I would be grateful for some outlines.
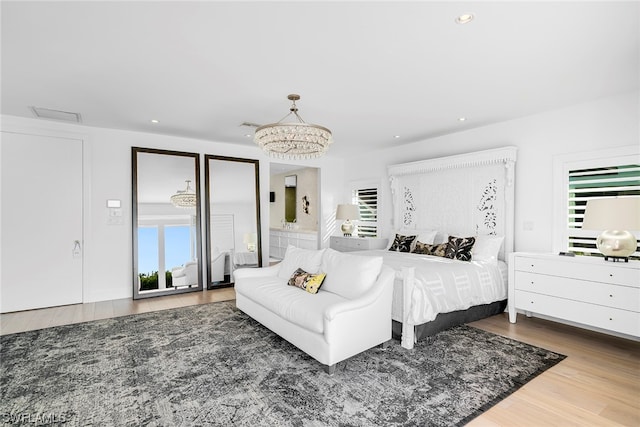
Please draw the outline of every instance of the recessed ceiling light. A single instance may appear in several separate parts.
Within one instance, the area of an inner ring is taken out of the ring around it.
[[[245,134],[245,137],[249,138],[253,136],[250,134]]]
[[[155,124],[159,123],[159,121],[155,119],[151,119],[150,122]]]
[[[462,14],[455,19],[456,23],[461,24],[465,24],[470,22],[474,19],[474,15],[472,14]]]
[[[399,137],[400,139],[400,135],[395,135],[394,138],[398,139]]]
[[[458,121],[463,122],[467,120],[466,117],[462,117],[458,118]]]

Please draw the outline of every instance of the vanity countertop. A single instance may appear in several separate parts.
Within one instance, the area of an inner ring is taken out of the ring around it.
[[[316,234],[317,230],[303,229],[299,229],[291,228],[293,229],[280,228],[272,227],[271,226],[270,231],[283,232],[292,232],[299,233],[312,234]]]

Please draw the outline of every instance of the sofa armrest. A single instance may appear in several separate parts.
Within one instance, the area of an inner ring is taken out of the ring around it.
[[[234,271],[234,280],[238,281],[236,280],[243,278],[259,277],[263,277],[276,276],[280,269],[280,263],[272,266],[267,267],[253,268],[241,268]]]
[[[380,273],[376,281],[370,290],[360,297],[352,300],[348,300],[332,306],[327,309],[324,314],[324,319],[325,323],[333,320],[337,316],[345,312],[349,312],[372,305],[377,300],[386,292],[391,298],[393,291],[393,285],[395,274],[391,268],[383,265]],[[391,300],[389,306],[391,310]]]

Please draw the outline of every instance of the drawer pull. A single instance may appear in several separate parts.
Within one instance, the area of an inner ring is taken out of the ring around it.
[[[614,296],[611,294],[608,296],[612,298]]]

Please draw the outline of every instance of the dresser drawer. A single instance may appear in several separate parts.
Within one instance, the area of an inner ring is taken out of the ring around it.
[[[640,312],[640,288],[587,281],[570,278],[539,274],[523,271],[515,271],[515,289],[530,292],[584,302],[633,311]]]
[[[567,320],[578,323],[634,336],[640,336],[640,313],[618,309],[539,294],[520,290],[515,290],[515,305],[522,310]]]
[[[354,251],[359,251],[377,249],[386,249],[387,239],[381,238],[365,238],[353,237],[331,236],[330,239],[330,247],[336,250],[345,252]]]
[[[340,251],[344,251],[367,250],[366,245],[362,242],[358,242],[358,238],[346,238],[331,236],[330,239],[330,248]]]
[[[554,276],[569,276],[575,279],[616,284],[636,287],[640,287],[640,270],[632,268],[624,268],[627,266],[610,263],[603,260],[599,263],[595,263],[575,262],[573,258],[558,257],[556,258],[515,257],[515,271],[525,271]]]

